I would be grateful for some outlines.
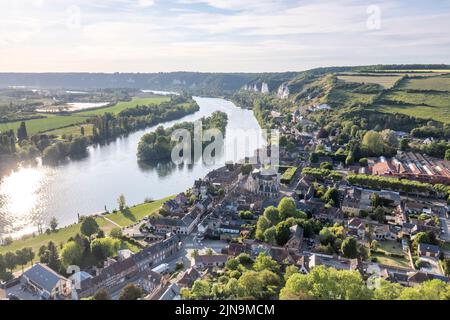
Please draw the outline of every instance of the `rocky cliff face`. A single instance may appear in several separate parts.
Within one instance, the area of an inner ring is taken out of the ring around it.
[[[288,99],[290,93],[288,85],[285,83],[284,83],[279,87],[277,95],[279,99]]]
[[[269,94],[270,92],[268,84],[265,82],[263,82],[262,85],[261,89],[261,93],[265,94]]]

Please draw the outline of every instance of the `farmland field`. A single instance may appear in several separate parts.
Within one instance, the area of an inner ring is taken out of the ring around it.
[[[346,82],[351,82],[356,83],[367,84],[369,83],[378,84],[387,89],[392,88],[394,85],[401,77],[400,75],[385,76],[381,76],[375,75],[377,76],[351,75],[341,75],[337,78]]]
[[[422,78],[408,79],[402,84],[400,88],[402,89],[423,90],[450,91],[450,77],[430,77],[428,78]]]
[[[415,93],[400,91],[393,91],[383,97],[387,100],[420,106],[423,105],[436,107],[450,110],[450,93],[443,92],[441,93]]]
[[[444,108],[432,107],[428,106],[424,106],[416,105],[418,106],[404,105],[380,105],[373,107],[373,111],[374,110],[385,113],[390,113],[394,114],[396,113],[405,114],[414,117],[424,119],[431,119],[445,123],[450,123],[450,107]]]
[[[64,116],[60,115],[47,115],[47,117],[45,118],[26,121],[26,123],[28,134],[34,134],[58,128],[60,128],[76,124],[84,123],[86,121],[86,117],[71,115]],[[15,130],[20,126],[20,120],[15,122],[0,124],[0,131],[4,131],[12,129]]]
[[[101,115],[108,112],[116,114],[128,108],[133,108],[137,106],[137,105],[141,105],[158,104],[163,102],[170,101],[170,97],[166,97],[156,96],[158,97],[144,98],[140,98],[136,97],[131,100],[133,101],[120,102],[113,106],[105,108],[102,108],[94,110],[77,113],[77,115],[88,116],[92,116]]]
[[[124,102],[120,102],[113,106],[99,109],[66,115],[55,115],[43,114],[46,118],[30,120],[26,121],[26,123],[28,134],[34,134],[67,127],[80,124],[85,123],[87,118],[94,116],[101,115],[108,112],[113,113],[118,113],[123,110],[141,105],[158,104],[166,101],[170,101],[170,97],[164,97],[156,96],[158,97],[144,98],[133,98],[132,101]],[[12,129],[15,130],[20,126],[21,121],[0,124],[0,131],[4,131]]]
[[[336,104],[340,106],[352,106],[360,104],[369,104],[373,103],[376,96],[375,94],[368,94],[356,93],[338,89],[334,89],[328,96],[326,102],[330,104]]]

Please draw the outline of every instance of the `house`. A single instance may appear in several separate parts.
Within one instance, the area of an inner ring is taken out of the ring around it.
[[[192,193],[197,197],[202,198],[206,197],[208,193],[209,184],[207,181],[200,179],[199,179],[194,182],[194,185],[192,189]]]
[[[38,263],[23,273],[20,279],[22,284],[29,288],[33,292],[37,293],[44,300],[53,299],[68,298],[71,294],[72,288],[70,280],[60,275],[44,264]]]
[[[188,200],[184,193],[181,193],[177,195],[174,200],[178,205],[183,206],[187,204],[189,200],[189,198]]]
[[[440,253],[440,246],[428,244],[420,243],[419,242],[418,249],[419,256],[434,257],[439,257]]]
[[[290,233],[290,238],[286,244],[285,243],[285,247],[289,250],[296,251],[301,251],[303,243],[303,236],[304,232],[303,228],[297,225],[295,225],[290,228],[291,235]]]
[[[181,294],[180,296],[181,291],[177,284],[174,283],[173,282],[161,296],[159,299],[160,300],[181,300]]]
[[[179,203],[177,201],[173,200],[168,200],[163,204],[162,209],[170,214],[178,214],[183,212],[183,210]]]
[[[151,295],[161,289],[162,285],[163,287],[164,281],[163,276],[159,273],[155,272],[151,270],[146,270],[144,271],[143,271],[137,283],[138,286],[145,291],[147,295]]]
[[[201,277],[201,276],[200,272],[196,269],[191,267],[180,275],[177,280],[176,283],[180,288],[191,288],[194,282]]]
[[[349,220],[347,224],[348,233],[351,235],[356,236],[360,238],[362,238],[365,236],[365,232],[366,228],[364,223],[358,218],[353,218]]]
[[[346,188],[345,192],[341,207],[342,211],[356,215],[360,214],[362,211],[369,212],[373,209],[372,202],[372,195],[377,194],[382,202],[383,201],[386,206],[390,206],[395,207],[401,204],[400,198],[400,194],[397,192],[388,191],[384,190],[379,191],[360,188],[354,187]]]
[[[130,257],[122,261],[118,261],[103,269],[95,277],[82,280],[78,289],[77,287],[77,298],[85,298],[93,295],[100,289],[108,289],[123,283],[127,278],[135,276],[149,269],[154,265],[158,265],[163,261],[174,254],[179,250],[179,236],[173,235],[162,241],[154,244],[144,249]]]
[[[147,226],[151,229],[158,233],[170,233],[186,235],[190,234],[193,230],[198,224],[202,215],[202,210],[195,206],[192,210],[181,218],[165,217],[152,217],[148,222]]]
[[[280,188],[280,174],[277,172],[272,172],[264,170],[255,169],[251,174],[249,174],[245,185],[245,189],[259,196],[275,198],[279,196]]]
[[[251,245],[247,244],[248,243],[243,244],[239,243],[231,243],[229,244],[227,252],[229,256],[231,256],[235,257],[242,253],[252,254],[251,253]]]
[[[338,270],[358,270],[359,264],[357,259],[349,259],[338,257],[336,258],[332,256],[320,254],[314,254],[310,256],[309,261],[308,268],[309,270],[317,266],[324,265],[322,266],[331,267]]]
[[[194,258],[194,263],[195,267],[201,269],[213,267],[224,267],[228,259],[228,255],[221,254],[218,254],[214,255],[199,255],[195,257]]]
[[[374,225],[373,228],[373,234],[376,240],[380,241],[387,240],[396,240],[396,236],[394,236],[391,232],[390,226],[388,225],[383,225]]]
[[[436,279],[440,280],[448,284],[449,280],[447,277],[426,272],[420,271],[413,271],[408,273],[408,277],[407,282],[409,286],[414,286],[418,284],[420,284],[424,282],[429,281]]]

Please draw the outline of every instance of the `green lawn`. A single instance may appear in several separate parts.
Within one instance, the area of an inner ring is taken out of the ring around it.
[[[373,253],[372,256],[377,258],[377,263],[388,266],[404,268],[410,268],[411,266],[408,260],[404,258],[402,258],[387,256],[376,253]]]
[[[175,198],[173,196],[163,199],[159,200],[149,203],[147,203],[136,206],[130,208],[130,215],[122,212],[112,213],[107,215],[106,217],[121,226],[126,227],[132,225],[137,222],[141,220],[145,217],[156,213],[159,210],[163,203],[170,199]]]
[[[402,77],[399,75],[386,76],[386,75],[382,76],[374,75],[375,76],[355,75],[341,75],[337,78],[346,82],[360,83],[363,84],[378,84],[387,89],[392,88],[397,81]]]
[[[418,78],[413,79],[409,79],[402,83],[401,89],[425,90],[445,91],[450,92],[450,76],[443,76],[441,77]]]
[[[424,119],[431,119],[445,123],[450,123],[450,107],[444,108],[425,106],[398,105],[379,105],[373,107],[373,111],[374,110],[385,113],[389,113],[396,114],[394,113],[405,114],[414,117]]]
[[[420,106],[423,105],[446,109],[450,109],[450,93],[445,92],[439,93],[425,93],[427,92],[419,93],[412,93],[404,91],[392,91],[385,95],[383,99],[391,101],[403,103]]]
[[[37,119],[26,121],[27,131],[29,135],[30,135],[55,129],[82,123],[86,122],[86,117],[75,115],[69,115],[65,116],[59,115],[46,115],[47,118]],[[16,131],[20,125],[21,121],[15,121],[17,122],[6,123],[0,124],[0,131],[3,131],[12,129]]]
[[[116,114],[128,108],[133,108],[139,105],[159,104],[163,102],[170,101],[170,97],[155,96],[157,97],[146,98],[134,97],[132,101],[120,102],[113,106],[84,112],[76,113],[76,115],[88,116],[92,116],[101,115],[108,112]]]
[[[84,127],[85,132],[85,136],[92,136],[93,134],[93,125],[91,124],[85,124],[81,125],[76,125],[68,127],[53,130],[46,132],[46,134],[51,135],[57,136],[62,137],[60,136],[66,135],[66,136],[70,135],[74,137],[79,136],[81,136],[81,127]]]
[[[378,250],[383,251],[389,253],[404,255],[401,244],[395,241],[381,241],[379,242],[378,243]]]
[[[344,90],[340,89],[333,89],[327,97],[327,101],[326,102],[330,104],[334,104],[338,105],[342,107],[346,107],[355,106],[361,104],[369,104],[373,103],[376,96],[376,94],[369,94],[357,93]]]

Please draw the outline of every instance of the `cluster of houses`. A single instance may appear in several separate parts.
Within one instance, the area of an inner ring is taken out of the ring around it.
[[[446,184],[450,183],[450,161],[436,159],[424,154],[409,152],[402,152],[396,158],[388,159],[381,157],[378,162],[369,167],[369,168],[373,175],[388,176],[411,179],[425,182]]]

